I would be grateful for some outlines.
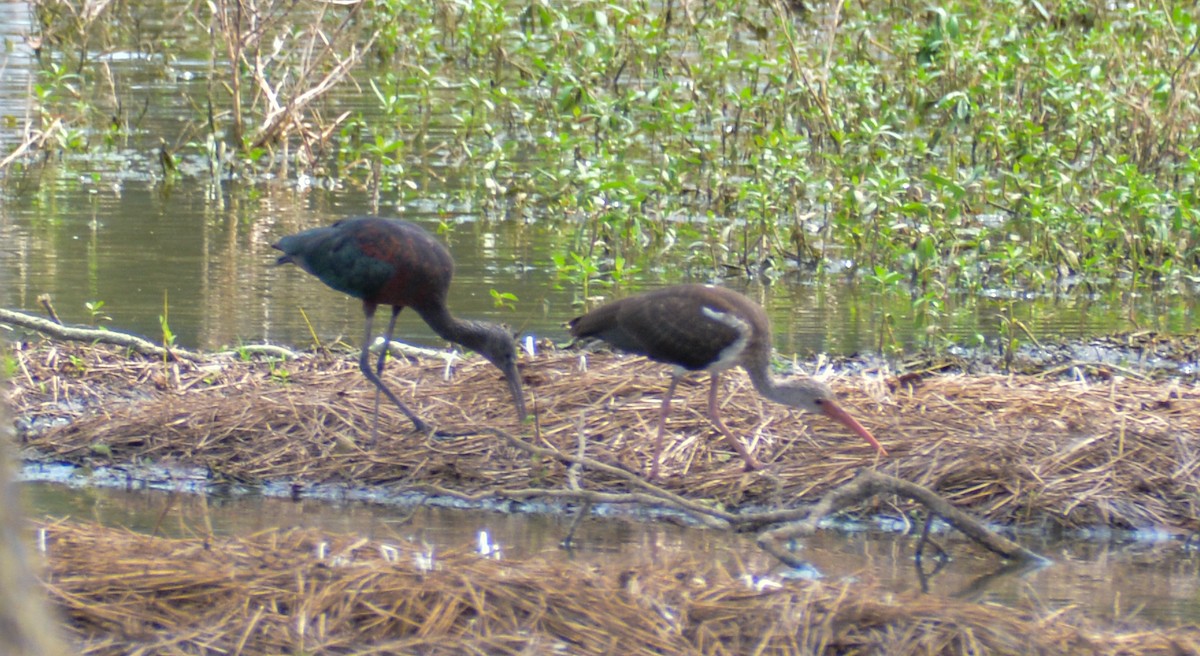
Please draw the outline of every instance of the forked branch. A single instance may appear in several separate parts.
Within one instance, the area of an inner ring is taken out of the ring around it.
[[[802,564],[802,560],[784,546],[787,540],[800,536],[813,534],[822,519],[842,509],[878,494],[892,494],[907,498],[922,504],[933,514],[941,517],[948,523],[985,548],[1007,559],[1021,561],[1047,562],[1046,558],[992,531],[978,520],[927,488],[917,484],[871,470],[863,470],[851,481],[827,493],[812,509],[806,518],[761,532],[758,537],[759,546],[785,563],[794,566]]]

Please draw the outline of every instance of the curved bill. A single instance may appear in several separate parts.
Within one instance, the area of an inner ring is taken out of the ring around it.
[[[825,401],[821,406],[825,415],[834,420],[842,424],[857,434],[864,439],[876,449],[880,455],[887,455],[887,451],[883,447],[869,431],[837,404],[831,401]]]
[[[520,374],[514,361],[504,369],[504,374],[513,397],[515,406],[519,421],[524,421],[527,415],[526,408],[524,400]]]

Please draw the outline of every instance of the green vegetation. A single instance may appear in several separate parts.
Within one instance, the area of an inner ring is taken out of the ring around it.
[[[1079,286],[1092,295],[1112,290],[1187,293],[1200,279],[1200,158],[1195,150],[1200,123],[1197,15],[1187,3],[1127,2],[1117,6],[1097,0],[813,3],[717,0],[695,2],[383,0],[353,5],[259,2],[258,12],[227,0],[166,9],[156,3],[112,3],[93,16],[74,13],[64,3],[33,3],[44,65],[33,95],[40,138],[7,166],[32,167],[36,150],[95,151],[160,142],[138,128],[142,99],[93,52],[127,51],[160,63],[164,80],[189,69],[183,60],[207,62],[187,94],[193,117],[165,141],[151,172],[160,177],[238,174],[253,185],[302,176],[368,189],[374,201],[415,194],[469,209],[486,219],[550,223],[563,236],[553,266],[585,298],[595,285],[618,285],[641,271],[674,278],[683,270],[779,277],[795,271],[860,282],[874,293],[908,295],[918,322],[941,326],[947,295],[1050,293]],[[1009,307],[1002,315],[1007,351],[1026,330]]]
[[[159,320],[161,331],[161,341],[164,349],[163,356],[164,366],[168,361],[168,354],[171,348],[175,345],[176,337],[169,324],[169,312],[168,293],[164,289],[163,300],[163,308],[162,312],[159,316]]]
[[[510,292],[501,292],[492,288],[489,292],[495,307],[500,308],[504,308],[515,309],[516,304],[519,300],[517,296]]]
[[[4,347],[0,349],[0,381],[6,382],[12,380],[19,372],[19,363],[9,348]]]
[[[104,310],[105,302],[102,300],[90,301],[84,303],[85,308],[90,318],[90,325],[93,327],[103,329],[100,323],[112,321],[112,317],[106,314]]]

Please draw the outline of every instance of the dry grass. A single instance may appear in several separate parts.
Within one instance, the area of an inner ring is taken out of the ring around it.
[[[424,546],[398,541],[382,542],[309,530],[270,531],[241,538],[165,539],[91,525],[46,524],[47,580],[53,597],[67,612],[84,654],[122,654],[415,653],[426,654],[848,654],[1112,654],[1137,655],[1200,653],[1200,628],[1167,629],[1100,628],[1071,609],[1017,609],[916,595],[895,596],[870,587],[791,581],[755,591],[739,575],[708,562],[679,561],[661,568],[599,573],[581,566],[532,560],[518,563],[492,560],[468,552],[426,553]]]
[[[687,498],[719,502],[729,509],[795,507],[850,479],[860,467],[869,467],[930,488],[964,508],[991,520],[1018,525],[1157,527],[1190,530],[1200,527],[1200,387],[1116,379],[1098,384],[997,376],[937,376],[903,384],[895,376],[834,377],[832,384],[857,417],[877,435],[892,455],[876,461],[870,448],[835,424],[761,400],[740,372],[726,377],[723,416],[732,430],[747,437],[759,458],[772,466],[764,473],[747,473],[705,417],[707,378],[698,374],[681,383],[669,425],[673,437],[665,451],[664,487]],[[216,361],[201,365],[130,359],[103,347],[44,344],[16,351],[20,367],[9,396],[17,413],[28,418],[68,416],[70,424],[24,435],[27,454],[93,465],[141,460],[198,465],[235,480],[291,479],[302,482],[352,482],[357,485],[393,484],[466,495],[494,495],[567,486],[563,463],[535,458],[488,433],[434,442],[413,433],[401,414],[384,404],[378,444],[368,444],[374,392],[349,357],[311,358],[280,364]],[[590,458],[645,473],[658,406],[667,382],[666,367],[638,359],[591,353],[584,373],[577,353],[551,352],[522,366],[537,424],[518,425],[499,372],[478,357],[457,365],[453,381],[444,381],[442,364],[393,362],[385,374],[406,403],[433,424],[452,431],[496,427],[530,442],[574,453],[582,434]],[[629,482],[602,472],[584,471],[584,488],[598,491],[629,492]]]
[[[896,595],[865,583],[782,582],[757,590],[716,562],[687,560],[608,573],[562,562],[493,560],[465,551],[429,554],[423,545],[301,530],[274,530],[251,536],[166,539],[92,525],[63,522],[45,525],[46,580],[85,654],[419,653],[424,654],[795,654],[1200,654],[1200,628],[1103,627],[1072,608],[1012,608],[923,595]],[[935,377],[904,384],[897,377],[842,377],[831,381],[854,411],[892,453],[876,464],[869,447],[824,420],[795,414],[757,398],[742,375],[729,376],[723,413],[731,429],[749,437],[769,471],[747,474],[704,417],[707,381],[701,377],[680,386],[665,465],[666,487],[684,497],[739,509],[796,507],[869,467],[930,487],[974,513],[1013,524],[1196,527],[1198,388],[1117,380],[1098,385],[993,376]],[[198,365],[129,358],[106,348],[43,344],[15,351],[20,370],[8,395],[17,412],[36,427],[22,436],[27,454],[93,465],[147,461],[205,466],[219,476],[245,480],[340,481],[499,497],[563,491],[570,486],[563,462],[537,458],[490,433],[434,442],[411,432],[403,415],[384,405],[379,444],[368,445],[373,391],[348,357],[309,358],[287,363],[216,361]],[[525,365],[524,373],[537,424],[518,425],[499,373],[475,359],[459,365],[452,382],[443,381],[441,365],[394,362],[388,376],[406,402],[432,423],[448,430],[494,428],[574,454],[583,435],[589,458],[643,472],[666,375],[663,367],[634,358],[592,355],[581,373],[578,354],[551,353]],[[586,490],[621,493],[639,486],[592,466],[580,474]],[[71,420],[48,429],[52,417]]]

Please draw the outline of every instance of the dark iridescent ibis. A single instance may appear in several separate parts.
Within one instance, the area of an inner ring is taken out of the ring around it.
[[[374,314],[379,305],[392,305],[392,313],[384,338],[389,343],[399,314],[404,307],[412,307],[439,336],[482,355],[503,372],[513,397],[518,417],[523,420],[526,413],[513,335],[500,325],[456,319],[447,309],[447,297],[455,265],[446,247],[418,225],[401,220],[369,216],[342,219],[330,226],[311,229],[281,238],[273,247],[283,252],[276,264],[294,263],[333,289],[361,299],[365,316],[365,330],[359,365],[364,375],[402,411],[419,431],[428,432],[431,428],[397,398],[381,379],[386,350],[381,353],[376,370],[372,371],[368,360]]]
[[[642,355],[656,361],[674,365],[675,371],[661,406],[650,478],[657,478],[666,418],[677,382],[688,371],[708,370],[711,377],[708,411],[710,418],[731,446],[742,456],[748,470],[763,467],[724,424],[720,417],[717,399],[719,375],[723,371],[739,365],[746,370],[756,390],[770,400],[806,411],[822,414],[839,422],[866,440],[883,456],[887,452],[866,429],[837,404],[830,387],[808,376],[776,381],[770,373],[771,335],[768,318],[760,306],[737,292],[712,285],[679,285],[651,291],[611,302],[569,322],[571,335],[577,340],[599,339],[620,350]]]

